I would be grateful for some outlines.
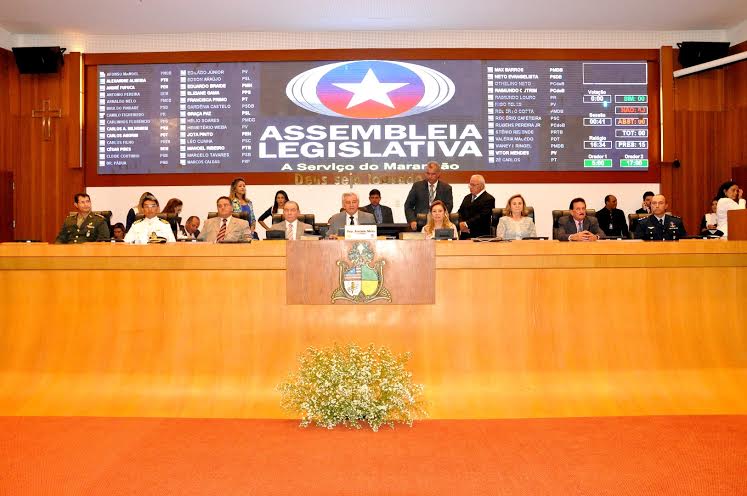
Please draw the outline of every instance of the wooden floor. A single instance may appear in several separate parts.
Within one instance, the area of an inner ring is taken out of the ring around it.
[[[184,245],[162,246],[93,246],[0,245],[0,415],[34,415],[175,417],[286,418],[290,415],[280,409],[276,387],[296,365],[296,357],[308,347],[353,342],[386,346],[397,352],[411,351],[414,381],[425,384],[431,418],[442,419],[747,413],[747,242],[684,241],[677,243],[608,242],[593,243],[521,242],[506,244],[438,243],[436,249],[436,304],[372,306],[287,305],[285,242],[266,242],[243,246]]]

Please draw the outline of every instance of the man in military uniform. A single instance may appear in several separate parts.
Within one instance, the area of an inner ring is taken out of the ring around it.
[[[66,218],[60,231],[56,238],[55,243],[60,244],[82,243],[92,241],[108,240],[110,235],[106,219],[102,216],[91,212],[92,208],[90,196],[84,193],[78,193],[74,195],[74,203],[77,213],[72,213]]]
[[[134,222],[125,236],[124,242],[140,244],[166,242],[175,242],[174,234],[168,221],[157,217],[159,206],[158,200],[154,196],[149,196],[144,199],[142,203],[142,207],[145,217]]]
[[[652,214],[644,219],[640,219],[636,228],[635,235],[636,239],[651,240],[669,240],[680,239],[687,236],[685,228],[681,219],[677,217],[666,214],[667,205],[666,198],[662,195],[655,195],[651,200],[651,206]]]

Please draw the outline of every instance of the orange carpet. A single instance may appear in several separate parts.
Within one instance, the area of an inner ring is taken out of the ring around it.
[[[276,420],[236,420],[31,417],[0,417],[0,495],[54,495],[222,495],[569,495],[618,496],[747,495],[747,416],[651,417],[457,421],[424,421],[411,428],[384,429],[380,432],[297,428],[297,422]]]

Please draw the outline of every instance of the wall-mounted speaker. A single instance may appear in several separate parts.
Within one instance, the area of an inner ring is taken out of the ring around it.
[[[64,64],[63,55],[66,49],[58,46],[54,47],[16,47],[12,49],[18,69],[21,74],[34,74],[57,73]]]
[[[679,51],[678,62],[685,68],[711,61],[727,56],[730,42],[683,42],[677,44]]]

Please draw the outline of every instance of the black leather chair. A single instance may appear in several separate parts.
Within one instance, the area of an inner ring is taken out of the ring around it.
[[[553,222],[552,226],[553,232],[553,239],[557,239],[557,230],[559,227],[559,219],[564,216],[571,216],[571,209],[564,209],[562,210],[553,210],[552,213]],[[587,216],[596,217],[596,209],[587,209],[586,212]]]
[[[299,221],[313,226],[315,225],[315,214],[299,214],[298,219]],[[280,223],[283,219],[282,214],[276,213],[272,215],[272,224]]]
[[[507,210],[504,208],[493,208],[491,215],[491,234],[495,235],[496,230],[498,224],[501,217],[508,214]],[[534,207],[530,206],[526,206],[526,209],[530,218],[536,223],[535,216]]]
[[[427,218],[428,214],[422,213],[418,213],[416,216],[417,227],[417,231],[420,231],[425,226],[427,222]],[[449,217],[450,221],[459,228],[459,214],[456,212],[450,212]]]
[[[232,213],[233,218],[238,218],[246,221],[249,222],[249,213],[247,212],[242,212],[244,211],[237,213],[236,212]],[[218,212],[209,212],[207,216],[208,219],[210,219],[218,216]]]

